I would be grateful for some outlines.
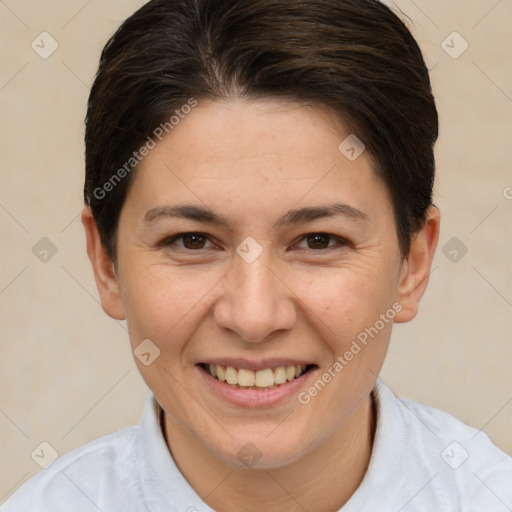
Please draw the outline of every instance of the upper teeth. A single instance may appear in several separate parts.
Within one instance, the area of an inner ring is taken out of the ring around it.
[[[254,372],[253,370],[241,368],[239,369],[229,366],[215,365],[206,365],[211,375],[215,377],[232,385],[237,385],[241,387],[274,388],[277,385],[290,381],[304,373],[305,367],[300,365],[265,369]]]

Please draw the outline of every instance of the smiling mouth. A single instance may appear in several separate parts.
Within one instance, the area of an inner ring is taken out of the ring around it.
[[[268,368],[256,371],[242,368],[235,368],[231,366],[218,365],[214,364],[201,363],[198,365],[212,377],[235,388],[246,389],[266,390],[275,388],[297,379],[317,366],[313,364],[307,365],[287,366],[283,366],[272,368]]]

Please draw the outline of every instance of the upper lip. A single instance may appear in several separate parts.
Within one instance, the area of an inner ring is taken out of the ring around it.
[[[238,369],[242,368],[257,371],[269,368],[283,367],[300,365],[304,367],[314,364],[310,361],[306,361],[302,359],[280,358],[273,358],[253,361],[243,358],[223,358],[215,357],[204,360],[200,363],[207,364],[225,366],[230,366]]]

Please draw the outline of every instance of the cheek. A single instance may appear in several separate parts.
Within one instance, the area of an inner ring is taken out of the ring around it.
[[[205,310],[209,307],[208,302],[209,294],[222,276],[217,273],[182,270],[159,264],[151,264],[147,265],[140,264],[132,267],[131,271],[122,288],[123,300],[125,305],[132,344],[137,344],[138,340],[148,338],[156,343],[176,339],[176,347],[190,329],[192,324],[205,314]]]
[[[393,304],[396,290],[394,281],[386,277],[390,275],[375,265],[359,265],[358,268],[351,267],[341,268],[329,268],[319,269],[315,272],[297,273],[293,276],[294,290],[313,315],[319,319],[324,326],[334,334],[342,336],[353,335],[365,327],[374,324],[381,314],[386,312]]]
[[[175,357],[178,352],[182,351],[188,340],[198,328],[202,328],[205,336],[214,326],[208,323],[208,317],[213,315],[216,303],[226,291],[223,278],[230,268],[218,267],[175,267],[154,261],[154,255],[136,254],[124,264],[121,290],[133,349],[146,338],[165,348],[166,353]],[[352,263],[337,267],[331,266],[302,267],[296,266],[281,267],[277,272],[290,290],[282,299],[294,302],[297,312],[296,327],[310,325],[331,347],[331,352],[340,353],[362,331],[376,322],[381,314],[391,307],[394,300],[392,279],[388,278],[390,269],[384,269],[374,254],[366,253]]]

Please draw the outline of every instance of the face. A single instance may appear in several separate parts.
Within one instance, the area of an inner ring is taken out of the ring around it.
[[[239,465],[245,449],[262,455],[260,467],[280,467],[306,456],[345,428],[368,397],[387,351],[393,321],[405,321],[413,316],[427,278],[436,232],[417,237],[411,261],[401,259],[391,201],[385,185],[377,176],[367,150],[352,162],[338,148],[348,134],[338,120],[325,110],[274,100],[253,102],[201,102],[141,161],[119,219],[115,275],[102,278],[97,257],[95,271],[105,311],[116,318],[127,318],[132,349],[139,354],[144,346],[145,364],[136,359],[140,372],[165,412],[167,430],[184,433],[207,453],[225,462]],[[88,254],[102,249],[93,247],[91,229]]]

